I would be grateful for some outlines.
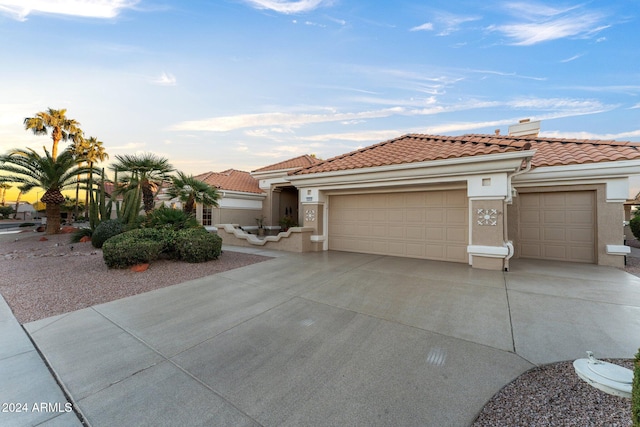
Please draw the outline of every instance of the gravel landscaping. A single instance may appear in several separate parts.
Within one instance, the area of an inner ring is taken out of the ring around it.
[[[145,272],[134,272],[127,269],[108,269],[103,260],[102,251],[93,247],[90,242],[69,244],[70,234],[48,236],[30,231],[21,233],[0,235],[0,292],[21,324],[99,304],[195,279],[270,259],[264,256],[228,251],[224,251],[218,260],[195,264],[166,260],[154,261]],[[40,241],[41,237],[49,240]]]
[[[270,259],[262,256],[229,251],[225,251],[218,260],[195,264],[172,261],[155,261],[145,272],[133,272],[129,270],[109,270],[104,263],[101,250],[93,248],[90,243],[69,243],[69,235],[46,236],[29,231],[13,234],[0,234],[0,292],[21,324],[198,278]],[[571,360],[534,368],[507,385],[488,402],[472,427],[508,426],[631,426],[630,400],[609,395],[590,386],[578,378],[573,369]],[[629,257],[625,271],[640,277],[640,258]],[[632,369],[631,359],[604,359]],[[626,243],[631,246],[640,247],[636,240]],[[48,240],[40,241],[44,236]]]

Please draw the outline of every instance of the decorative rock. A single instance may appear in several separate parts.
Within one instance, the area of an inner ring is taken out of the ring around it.
[[[39,225],[36,229],[37,232],[44,232],[46,229],[46,227],[41,225],[40,227]]]
[[[60,231],[60,233],[65,234],[73,233],[73,232],[77,231],[77,228],[70,226],[63,226]]]
[[[43,237],[40,238],[39,241],[48,241],[49,239],[43,236]]]
[[[88,242],[91,242],[91,237],[89,236],[84,236],[78,241],[82,243]]]
[[[130,270],[134,272],[142,272],[146,271],[149,267],[149,263],[145,263],[143,264],[138,264],[131,267]]]

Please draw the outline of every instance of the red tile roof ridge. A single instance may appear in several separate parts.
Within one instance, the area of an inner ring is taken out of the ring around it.
[[[640,158],[640,143],[626,141],[602,140],[588,140],[544,137],[536,136],[520,136],[485,134],[468,134],[456,136],[426,135],[428,134],[407,134],[346,153],[289,173],[291,175],[307,174],[400,164],[510,152],[516,150],[537,149],[532,162],[532,167],[591,163]]]
[[[303,168],[317,164],[323,161],[323,160],[315,157],[314,155],[305,154],[290,159],[284,160],[280,162],[262,167],[251,172],[263,172],[281,170],[297,168],[298,169]]]

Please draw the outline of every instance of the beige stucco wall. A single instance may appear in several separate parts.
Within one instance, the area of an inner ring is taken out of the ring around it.
[[[212,217],[213,224],[224,223],[231,223],[238,224],[241,226],[257,226],[256,218],[259,218],[262,213],[262,211],[258,209],[218,208],[214,208],[212,213],[213,219]]]
[[[518,194],[535,193],[539,192],[596,191],[596,264],[619,267],[624,266],[624,257],[619,255],[610,255],[606,253],[606,245],[624,245],[623,221],[624,217],[624,205],[620,202],[606,202],[606,188],[605,184],[558,186],[548,187],[544,186],[536,187],[518,188]],[[518,229],[520,210],[519,198],[515,196],[512,204],[507,208],[508,230],[508,239],[514,241],[515,245],[514,259],[519,257],[517,242],[519,238]]]
[[[261,240],[259,244],[252,243],[246,238],[237,236],[232,232],[228,232],[224,224],[215,224],[218,229],[217,233],[222,239],[225,245],[248,247],[262,247],[266,249],[278,250],[290,252],[310,252],[323,250],[321,244],[310,241],[313,230],[299,227],[291,228],[289,232],[285,233],[279,233],[280,239],[276,241],[271,241],[268,239]]]

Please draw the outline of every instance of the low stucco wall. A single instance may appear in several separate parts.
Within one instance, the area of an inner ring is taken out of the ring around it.
[[[249,247],[262,247],[269,249],[293,252],[310,252],[322,250],[322,245],[311,241],[311,236],[315,229],[308,227],[293,227],[285,232],[281,232],[275,236],[268,236],[259,238],[255,235],[246,233],[232,224],[216,224],[218,234],[226,245]]]

